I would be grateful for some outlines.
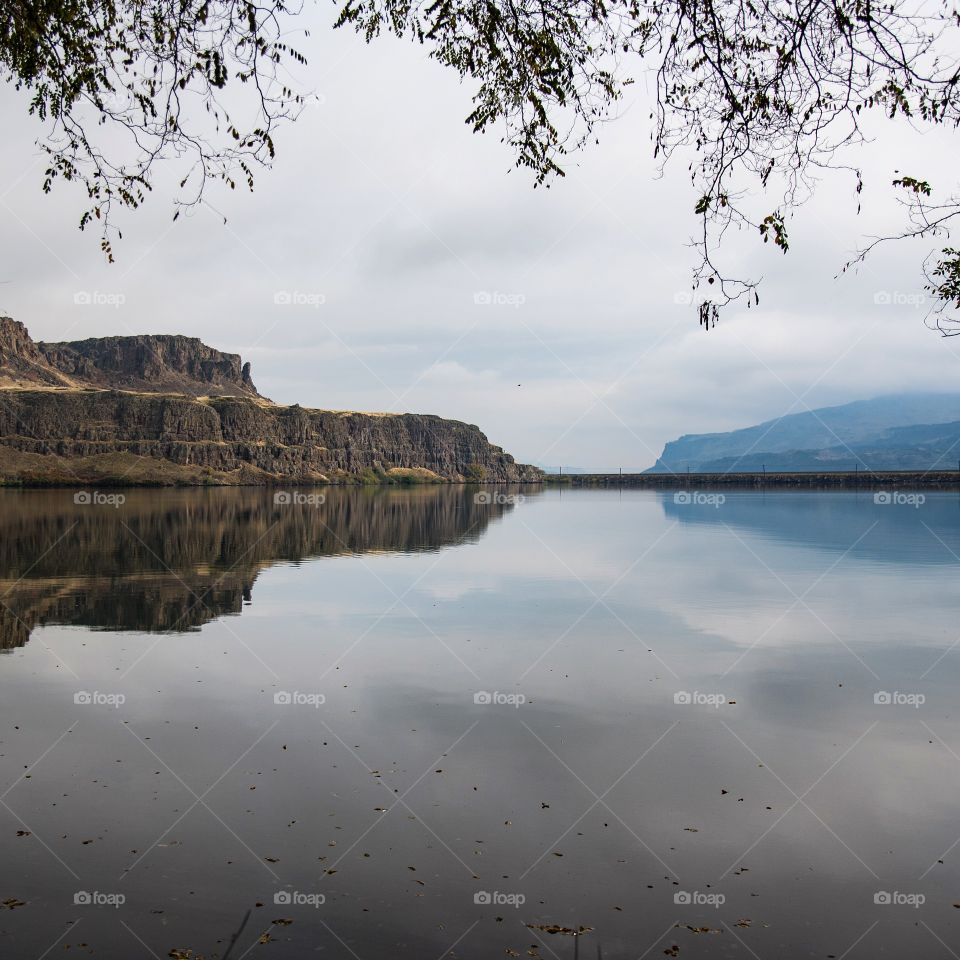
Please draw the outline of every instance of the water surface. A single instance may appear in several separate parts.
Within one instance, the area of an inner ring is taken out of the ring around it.
[[[270,490],[123,491],[124,503],[74,503],[74,491],[2,491],[0,503],[0,863],[0,950],[3,956],[193,957],[574,957],[955,957],[960,950],[960,647],[960,499],[932,492],[921,502],[877,503],[871,493],[734,493],[695,503],[664,492],[446,487],[403,490],[323,490],[324,502],[276,503]]]

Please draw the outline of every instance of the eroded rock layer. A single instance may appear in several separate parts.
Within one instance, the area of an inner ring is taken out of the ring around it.
[[[257,394],[247,365],[236,355],[222,353],[188,337],[115,337],[60,344],[34,344],[23,325],[0,317],[0,414],[0,483],[121,484],[321,482],[444,481],[526,482],[542,478],[538,469],[517,463],[475,426],[430,415],[339,412],[274,405]]]

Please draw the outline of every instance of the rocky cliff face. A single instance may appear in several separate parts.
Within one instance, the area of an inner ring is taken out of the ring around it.
[[[50,387],[54,386],[67,387],[72,385],[72,381],[50,365],[40,348],[30,337],[24,325],[7,317],[0,317],[0,387],[5,388],[40,385]]]
[[[0,324],[0,348],[13,360],[0,363],[1,384],[14,388],[0,392],[0,482],[73,484],[337,482],[420,481],[428,480],[506,482],[539,481],[541,472],[516,462],[500,448],[490,444],[477,426],[432,416],[347,413],[277,406],[259,396],[238,356],[221,353],[187,337],[108,338],[67,344],[34,344],[20,324],[6,318]]]
[[[37,344],[42,355],[50,365],[77,382],[103,388],[135,391],[180,393],[196,396],[259,396],[250,376],[250,363],[242,365],[240,355],[223,353],[204,344],[199,339],[175,335],[94,338],[76,342]]]

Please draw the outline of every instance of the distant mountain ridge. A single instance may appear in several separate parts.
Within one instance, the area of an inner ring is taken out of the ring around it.
[[[818,471],[868,469],[954,469],[960,456],[960,393],[909,393],[884,396],[790,415],[726,433],[686,435],[667,443],[651,472],[728,472],[769,470],[790,471]]]

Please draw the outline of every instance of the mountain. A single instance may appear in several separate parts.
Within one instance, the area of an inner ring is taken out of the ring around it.
[[[257,484],[295,482],[539,481],[540,470],[519,463],[487,439],[477,426],[423,414],[378,414],[316,410],[274,404],[257,393],[247,365],[236,355],[219,352],[194,338],[179,336],[112,337],[65,343],[34,343],[22,323],[0,316],[0,483],[37,484]]]
[[[199,339],[177,335],[154,335],[98,338],[75,342],[37,344],[46,361],[73,382],[108,389],[121,389],[142,392],[166,392],[197,396],[241,396],[260,397],[250,377],[250,363],[242,364],[238,355],[221,352],[202,343]]]
[[[754,453],[735,458],[725,458],[704,462],[700,468],[703,472],[753,471],[806,471],[903,470],[960,470],[960,421],[943,424],[926,424],[891,428],[873,440],[829,447],[816,450],[802,450],[779,453]]]
[[[960,424],[960,393],[912,393],[885,396],[786,416],[727,433],[686,435],[667,443],[651,472],[724,472],[761,470],[808,471],[868,469],[926,469],[955,466],[960,445],[957,435]]]
[[[33,387],[122,389],[131,391],[173,393],[194,396],[245,396],[261,398],[250,378],[250,363],[242,365],[238,355],[221,352],[204,344],[199,339],[178,335],[148,335],[96,338],[72,342],[50,343],[34,342],[23,324],[8,317],[0,317],[0,388],[28,388]]]

